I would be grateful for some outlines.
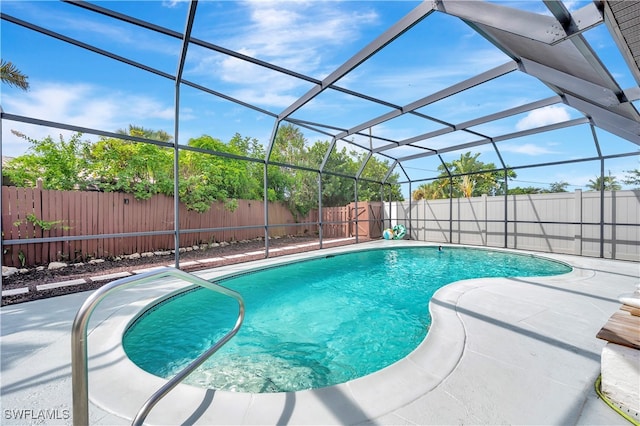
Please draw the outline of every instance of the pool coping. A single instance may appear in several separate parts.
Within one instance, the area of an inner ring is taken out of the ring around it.
[[[436,292],[429,307],[433,323],[424,341],[405,358],[377,372],[342,384],[318,389],[284,393],[256,394],[209,390],[181,383],[153,408],[147,420],[147,424],[187,424],[196,422],[204,424],[316,424],[320,418],[329,423],[355,424],[386,416],[431,392],[453,372],[463,356],[467,335],[463,321],[454,308],[461,297],[472,290],[489,285],[495,285],[500,279],[472,279],[449,284]],[[153,289],[145,289],[144,297],[140,297],[140,292],[133,291],[135,302],[124,304],[98,324],[90,325],[89,352],[89,386],[91,403],[109,413],[130,421],[149,396],[164,384],[165,380],[145,372],[128,359],[122,347],[122,336],[131,320],[151,303],[169,292],[187,288],[187,284],[171,280]],[[326,255],[315,252],[308,252],[281,258],[268,259],[196,273],[200,277],[207,279],[217,278],[238,272],[284,264]],[[432,247],[436,244],[413,241],[385,241],[366,243],[333,249],[331,254],[402,245]],[[562,275],[564,281],[585,278],[585,271],[574,268],[572,272]],[[556,261],[556,257],[548,257],[540,253],[534,255]],[[544,281],[554,277],[536,277],[536,281]]]

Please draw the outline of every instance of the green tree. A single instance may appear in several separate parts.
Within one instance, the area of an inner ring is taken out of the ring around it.
[[[115,132],[117,133],[148,139],[164,142],[172,142],[173,138],[170,134],[163,130],[158,130],[148,129],[141,126],[132,125],[130,124],[127,130],[120,129]]]
[[[132,193],[137,199],[147,199],[156,194],[173,195],[173,149],[147,143],[130,141],[121,139],[101,137],[90,149],[90,173],[97,187],[105,192],[121,192]],[[128,131],[118,129],[118,133],[124,134],[167,142],[171,142],[171,137],[164,132],[145,129],[130,125]]]
[[[627,174],[623,180],[623,183],[634,186],[635,188],[633,189],[640,189],[640,169],[635,169],[633,170],[628,170],[624,172],[627,173]]]
[[[330,142],[318,140],[310,147],[301,130],[295,126],[288,124],[280,127],[277,133],[270,161],[282,164],[288,164],[305,167],[311,170],[304,170],[273,165],[268,168],[270,200],[276,199],[286,202],[292,212],[305,216],[310,210],[318,207],[318,183],[319,173],[312,170],[318,170],[324,159],[330,146]],[[326,207],[346,205],[354,200],[355,194],[354,181],[357,173],[367,155],[366,153],[349,152],[346,147],[339,149],[334,148],[329,154],[323,171],[332,173],[322,173],[322,205]],[[390,167],[388,163],[372,157],[368,162],[359,181],[358,196],[359,201],[380,200],[381,192],[381,184],[372,181],[382,181]],[[387,181],[391,184],[393,200],[403,200],[397,174],[393,174]],[[354,179],[347,178],[352,175]]]
[[[508,186],[504,178],[505,170],[500,170],[488,173],[491,177],[478,186],[478,190],[474,196],[485,194],[490,195],[504,195],[505,191]],[[506,170],[507,177],[507,181],[515,179],[518,175],[512,170]],[[493,163],[489,163],[489,166],[493,167]],[[488,170],[491,167],[487,167]]]
[[[358,193],[358,201],[379,201],[381,198],[381,185],[376,182],[381,182],[389,171],[390,165],[388,161],[379,159],[371,155],[362,173],[361,177],[370,180],[360,182]],[[399,183],[399,173],[392,173],[387,180],[387,183],[391,184],[391,201],[402,201],[404,200]],[[361,164],[365,160],[368,154],[364,153],[358,155],[353,154],[358,168]],[[385,200],[388,200],[389,194],[385,188]],[[368,181],[371,180],[375,182]]]
[[[412,199],[416,201],[423,199],[428,200],[448,198],[448,189],[449,185],[446,179],[438,179],[431,182],[422,184],[415,190],[412,193]]]
[[[477,160],[480,154],[479,152],[474,155],[469,152],[461,155],[459,159],[455,160],[448,164],[448,168],[451,173],[455,175],[463,175],[461,176],[453,177],[454,187],[457,191],[457,195],[469,198],[473,196],[476,186],[485,178],[484,174],[477,174],[469,175],[468,173],[477,172],[485,168],[485,164]],[[440,165],[439,169],[444,171],[444,166]]]
[[[520,187],[510,188],[508,192],[510,195],[527,194],[557,193],[562,192],[567,192],[566,188],[569,184],[563,181],[555,182],[550,184],[548,189],[544,189],[542,188],[529,186],[527,187]]]
[[[612,176],[610,170],[608,176],[599,176],[594,180],[589,180],[589,182],[586,186],[589,190],[598,191],[602,188],[606,191],[617,191],[621,189],[621,185],[616,180],[615,176]]]
[[[262,200],[264,191],[264,166],[262,162],[245,161],[245,166],[248,179],[247,186],[245,192],[244,198],[249,199]],[[260,159],[264,159],[265,153],[264,148],[257,139],[248,137],[242,137],[240,134],[236,133],[229,142],[229,147],[246,157]]]
[[[431,183],[422,185],[416,189],[412,195],[412,199],[422,199],[447,198],[449,194],[449,182],[452,182],[452,194],[454,198],[479,196],[483,194],[494,195],[504,194],[505,186],[504,178],[505,172],[501,170],[495,170],[496,166],[492,163],[485,163],[479,160],[480,153],[465,152],[460,158],[438,166],[440,173],[439,178]],[[518,175],[512,170],[508,170],[506,174],[508,179],[513,179]],[[450,179],[447,170],[455,177]]]
[[[539,194],[543,192],[542,188],[528,186],[530,187],[519,187],[511,188],[508,190],[508,194],[511,195],[532,194]]]
[[[453,178],[453,196],[467,198],[484,194],[493,195],[504,193],[504,173],[500,171],[494,172],[486,172],[482,173],[483,170],[493,170],[497,167],[492,163],[485,163],[478,160],[480,153],[473,154],[470,152],[466,152],[458,159],[446,164],[452,175],[458,175]],[[442,171],[441,177],[446,177],[445,166],[441,165],[437,168]],[[508,174],[508,178],[515,178],[515,173],[511,170]]]
[[[33,144],[30,155],[20,157],[5,168],[5,175],[20,186],[34,186],[38,178],[45,177],[45,188],[52,189],[97,188],[101,190],[131,193],[137,198],[146,199],[156,194],[174,195],[174,149],[153,143],[136,142],[114,137],[101,137],[96,143],[82,142],[78,133],[68,142],[61,137],[59,143],[47,138],[42,141],[28,140]],[[180,200],[190,209],[203,212],[209,209],[213,202],[238,199],[262,199],[264,194],[264,164],[260,161],[250,161],[243,158],[265,159],[265,149],[257,140],[237,134],[227,143],[206,135],[188,141],[189,149],[181,149],[178,161],[178,188]],[[318,205],[318,169],[330,144],[320,140],[309,148],[301,130],[291,125],[285,125],[279,130],[271,157],[272,164],[267,167],[268,184],[267,193],[268,201],[285,201],[294,214],[305,215]],[[345,205],[354,200],[354,180],[329,174],[323,174],[323,205],[328,206]],[[373,157],[368,162],[359,185],[359,200],[380,200],[381,185],[372,181],[383,180],[390,165]],[[365,158],[364,154],[359,155],[344,148],[331,153],[327,168],[347,176],[355,176]],[[127,130],[120,129],[118,133],[161,142],[171,142],[171,136],[166,132],[130,125]],[[389,177],[393,200],[402,200],[397,173]],[[306,166],[311,171],[285,166],[290,164]]]
[[[564,181],[559,181],[561,182],[554,182],[550,184],[548,192],[552,193],[567,192],[568,183]]]
[[[289,209],[292,213],[304,216],[313,208],[317,206],[317,174],[309,171],[293,168],[271,165],[268,169],[268,173],[271,191],[277,200],[281,200],[287,203]],[[287,124],[279,127],[274,143],[270,161],[290,165],[312,167],[311,160],[304,135],[297,126]]]
[[[22,187],[35,187],[39,178],[43,180],[43,189],[65,190],[86,189],[92,180],[88,174],[88,155],[90,147],[90,142],[81,140],[82,133],[75,133],[66,141],[61,134],[57,141],[48,136],[41,140],[33,139],[21,133],[13,131],[13,133],[31,143],[27,154],[14,158],[3,167],[3,175],[8,177],[13,184]]]
[[[214,201],[228,201],[229,199],[248,198],[252,195],[251,190],[252,186],[247,168],[247,161],[219,156],[214,153],[225,153],[239,156],[243,153],[238,149],[237,145],[227,144],[210,136],[205,135],[198,138],[189,140],[188,145],[207,152],[199,152],[188,150],[180,151],[179,168],[180,173],[179,180],[179,192],[180,200],[190,209],[200,212],[208,211]]]
[[[358,201],[380,201],[382,186],[376,182],[381,182],[386,175],[390,166],[388,162],[379,160],[375,157],[370,157],[364,169],[358,187]],[[324,207],[343,206],[354,201],[355,193],[354,180],[329,173],[323,173],[323,186],[322,203]],[[324,170],[347,176],[355,176],[368,155],[365,151],[359,154],[355,151],[348,152],[345,146],[341,149],[335,149],[330,153]],[[308,151],[312,164],[320,164],[330,145],[328,141],[317,141]],[[387,183],[391,184],[391,197],[392,201],[404,200],[398,183],[399,175],[395,173],[388,178]],[[385,185],[385,200],[389,198],[388,190]]]
[[[21,89],[27,91],[29,87],[28,77],[21,72],[12,62],[0,59],[0,80],[4,83]]]
[[[338,176],[333,174],[325,173],[322,177],[322,206],[329,207],[344,206],[354,201],[355,194],[354,189],[354,179]],[[355,176],[357,170],[357,166],[345,147],[341,149],[335,149],[330,153],[325,166],[325,170],[349,176]],[[330,145],[329,141],[316,141],[309,150],[309,155],[313,160],[314,164],[321,164]]]

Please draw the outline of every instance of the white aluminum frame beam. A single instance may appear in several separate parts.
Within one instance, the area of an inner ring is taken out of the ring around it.
[[[510,116],[563,102],[560,96],[554,96],[545,99],[527,104],[475,119],[464,122],[456,125],[452,125],[438,130],[426,133],[400,141],[396,144],[383,146],[373,150],[376,153],[402,146],[414,143],[457,131],[468,131],[471,133],[478,134],[469,130],[469,128],[475,126],[502,119]]]
[[[401,110],[391,111],[359,125],[337,135],[336,137],[340,139],[374,126],[406,113],[408,113],[448,97],[481,84],[509,73],[518,69],[518,64],[512,60],[504,64],[456,84],[415,101],[401,108]]]
[[[511,133],[491,138],[488,138],[448,147],[430,152],[422,153],[404,157],[398,158],[399,162],[407,161],[427,157],[444,153],[457,151],[483,145],[493,142],[497,142],[531,135],[573,126],[590,123],[589,119],[585,118],[577,118],[579,119],[569,120],[564,122],[552,124],[531,129]]]
[[[498,29],[551,45],[556,44],[579,34],[604,22],[603,15],[594,4],[590,4],[575,12],[573,17],[570,13],[561,21],[554,17],[538,14],[491,3],[476,1],[440,0],[436,2],[436,10],[469,21]],[[552,12],[556,9],[552,4]]]

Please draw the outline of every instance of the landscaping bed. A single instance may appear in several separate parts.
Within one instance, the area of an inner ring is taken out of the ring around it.
[[[175,253],[144,257],[124,256],[118,260],[100,259],[90,263],[74,264],[58,269],[48,269],[47,267],[33,268],[2,277],[2,292],[22,292],[18,294],[2,295],[2,306],[66,294],[96,289],[118,278],[118,273],[132,273],[137,270],[172,265],[175,261]],[[181,269],[191,271],[229,264],[250,261],[264,258],[265,242],[261,239],[256,239],[219,245],[220,246],[192,249],[188,251],[182,249],[180,255]],[[298,236],[288,236],[269,240],[269,249],[298,246],[319,241],[316,237]],[[296,247],[285,252],[270,252],[270,257],[286,254],[290,254],[317,249],[317,245],[307,247]],[[73,282],[77,280],[76,284],[47,289],[42,285],[61,282]],[[222,258],[214,264],[192,262],[202,259],[213,259]],[[92,280],[93,277],[114,276],[106,279]],[[246,253],[255,253],[249,256],[236,256]],[[349,244],[349,242],[343,242],[335,245]]]

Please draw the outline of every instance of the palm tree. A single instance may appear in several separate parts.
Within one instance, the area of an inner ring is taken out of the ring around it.
[[[551,183],[548,192],[555,193],[563,192],[567,192],[567,191],[566,187],[570,184],[564,181],[559,181],[561,182],[555,182]]]
[[[412,193],[412,200],[417,201],[423,199],[432,199],[430,200],[446,198],[447,194],[445,190],[448,185],[448,181],[444,179],[439,179],[429,183],[425,183],[421,185],[415,190]]]
[[[462,195],[466,198],[470,198],[472,197],[475,186],[475,180],[473,180],[468,174],[463,176],[459,186],[462,192]]]
[[[412,199],[415,201],[428,198],[428,190],[429,184],[421,184],[417,189],[412,192]]]
[[[477,160],[480,154],[478,153],[472,155],[471,152],[466,152],[459,157],[461,158],[451,162],[449,169],[455,174],[464,175],[461,177],[454,178],[454,183],[462,196],[466,198],[471,198],[474,194],[475,187],[482,179],[486,178],[485,174],[477,174],[469,175],[468,173],[476,172],[481,170],[487,166],[482,162]]]
[[[605,191],[616,191],[621,190],[621,186],[616,180],[615,176],[612,176],[610,170],[608,176],[599,176],[594,180],[590,179],[586,187],[591,190],[597,191],[601,190],[601,186]]]
[[[29,88],[28,77],[21,73],[15,65],[11,62],[0,59],[0,80],[4,83],[21,89],[26,91]]]
[[[156,130],[148,129],[143,127],[129,124],[128,129],[118,129],[116,133],[143,138],[165,142],[171,142],[174,138],[164,130]]]

